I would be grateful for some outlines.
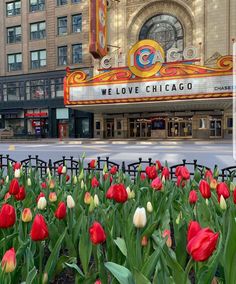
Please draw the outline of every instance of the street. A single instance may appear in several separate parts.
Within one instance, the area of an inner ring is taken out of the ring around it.
[[[155,160],[160,160],[163,164],[166,160],[169,166],[179,163],[184,159],[190,162],[194,159],[197,159],[199,163],[212,168],[216,164],[221,168],[235,165],[232,152],[232,144],[228,141],[215,143],[211,141],[161,141],[157,142],[141,141],[135,143],[126,141],[106,142],[108,141],[95,141],[91,144],[77,144],[80,142],[74,141],[69,141],[65,142],[55,141],[55,142],[48,144],[42,142],[40,143],[31,143],[27,144],[11,143],[0,144],[0,154],[4,155],[9,154],[11,158],[19,161],[24,159],[29,155],[33,156],[38,155],[41,159],[46,161],[50,158],[54,161],[59,159],[63,156],[69,157],[72,156],[76,159],[84,153],[86,154],[86,160],[88,161],[99,156],[102,158],[109,157],[111,161],[121,164],[122,160],[128,163],[137,161],[139,157],[146,161],[149,157]]]

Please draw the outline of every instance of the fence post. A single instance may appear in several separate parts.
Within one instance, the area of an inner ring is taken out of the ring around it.
[[[123,173],[125,173],[126,172],[125,163],[126,162],[122,161],[122,168],[121,168]]]

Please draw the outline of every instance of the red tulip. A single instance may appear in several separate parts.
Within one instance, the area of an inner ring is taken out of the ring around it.
[[[11,197],[11,194],[8,192],[7,192],[4,197],[4,199],[5,201]]]
[[[188,180],[190,178],[190,174],[188,170],[185,166],[183,166],[180,171],[180,175],[181,175],[183,179]]]
[[[148,177],[148,178],[153,180],[154,179],[157,177],[157,171],[156,166],[147,166],[145,170]]]
[[[103,228],[100,223],[95,221],[91,227],[89,228],[90,238],[91,242],[95,245],[100,244],[104,242],[105,242],[106,238],[106,235]]]
[[[60,165],[59,167],[58,165],[57,172],[60,176],[62,174],[63,166],[64,165]]]
[[[48,188],[47,187],[47,186],[46,182],[42,182],[41,184],[41,188],[44,189]]]
[[[46,223],[43,216],[41,214],[37,214],[34,219],[31,230],[30,235],[31,239],[34,241],[40,241],[44,240],[49,236],[47,224]]]
[[[36,200],[37,204],[38,202],[41,197],[45,197],[45,194],[43,192],[39,192],[41,193],[37,196]]]
[[[170,171],[169,171],[168,167],[164,167],[162,170],[162,177],[166,178],[164,179],[169,179],[170,175]]]
[[[187,250],[188,252],[192,257],[195,261],[204,261],[208,259],[216,248],[217,241],[219,236],[219,233],[215,233],[211,230],[209,228],[205,228],[201,229],[199,224],[196,222],[191,222],[189,228],[188,233],[188,237]],[[191,226],[191,223],[195,223],[193,224]]]
[[[66,181],[67,183],[70,179],[70,176],[68,175],[66,175]]]
[[[15,223],[16,219],[16,215],[15,208],[12,206],[8,204],[3,204],[2,208],[0,210],[0,228],[5,228],[12,227]]]
[[[24,186],[21,186],[19,190],[18,194],[15,195],[15,199],[19,201],[20,200],[24,200],[26,195],[26,194]]]
[[[5,253],[2,259],[1,264],[2,269],[5,273],[9,273],[14,271],[16,267],[16,254],[14,248],[12,248],[5,252]]]
[[[95,176],[94,176],[91,181],[91,186],[94,188],[99,186],[99,182]]]
[[[168,237],[166,241],[166,245],[169,247],[173,246],[172,245],[171,233],[170,230],[166,230],[168,229],[164,230],[163,234],[162,235],[163,239],[164,238]]]
[[[146,174],[145,173],[141,173],[140,178],[142,181],[146,179]]]
[[[93,169],[95,168],[97,163],[95,159],[91,160],[89,163],[89,167]]]
[[[14,171],[18,169],[21,169],[21,163],[17,162],[13,164],[13,167]]]
[[[111,175],[108,174],[110,173],[105,173],[103,176],[104,180],[107,180],[110,175],[110,183],[112,183],[113,179]]]
[[[156,160],[156,166],[157,170],[161,170],[162,168],[161,162],[158,160]]]
[[[211,170],[206,170],[205,175],[204,174],[205,179],[209,178],[207,179],[211,180],[213,179],[213,174]]]
[[[185,188],[184,187],[186,184],[186,180],[183,179],[182,176],[179,175],[177,178],[177,180],[176,185],[179,187]]]
[[[111,186],[110,187],[106,194],[106,198],[115,200],[115,201],[119,203],[123,203],[127,201],[128,197],[128,195],[125,186],[122,184],[115,184]]]
[[[190,191],[189,196],[189,203],[191,204],[195,204],[197,202],[198,198],[197,194],[195,190],[191,190],[193,191]]]
[[[199,185],[199,189],[203,198],[208,199],[211,197],[210,185],[209,185],[207,181],[203,180],[201,180]]]
[[[233,199],[235,205],[236,203],[236,187],[233,192]]]
[[[64,202],[60,202],[57,209],[56,208],[55,217],[58,219],[64,219],[66,215],[66,204]]]
[[[217,191],[217,192],[218,197],[219,199],[222,194],[225,200],[226,199],[230,197],[230,193],[227,185],[225,182],[222,182],[218,184],[216,189]]]
[[[115,175],[117,172],[117,167],[115,166],[113,166],[110,170],[111,175]]]
[[[13,178],[9,186],[9,193],[12,195],[14,195],[18,194],[18,193],[20,189],[20,188],[19,184],[18,179],[14,178],[14,180]]]
[[[175,175],[176,177],[180,176],[181,171],[182,167],[183,166],[177,166],[175,171]]]
[[[96,280],[94,284],[102,284],[101,280]]]
[[[157,177],[152,181],[151,186],[152,188],[156,190],[161,190],[163,185],[161,179],[158,177]]]

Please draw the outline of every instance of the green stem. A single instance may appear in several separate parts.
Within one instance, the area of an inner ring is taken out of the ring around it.
[[[138,227],[137,229],[136,240],[136,254],[137,264],[138,270],[141,266],[141,259],[142,261],[141,252],[141,231]]]
[[[38,283],[41,283],[42,276],[42,272],[43,258],[43,247],[42,242],[39,242],[39,280],[40,282]]]
[[[185,270],[185,275],[186,273],[185,278],[185,283],[187,284],[189,281],[188,277],[193,264],[193,261],[192,256],[189,260]]]

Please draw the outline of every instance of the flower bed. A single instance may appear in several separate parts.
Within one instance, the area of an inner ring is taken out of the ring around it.
[[[169,169],[158,161],[153,166],[147,166],[144,174],[140,166],[135,181],[114,166],[108,169],[105,164],[102,172],[96,171],[96,160],[90,162],[90,172],[84,172],[84,162],[82,158],[77,176],[69,176],[66,166],[60,165],[57,170],[57,174],[53,176],[48,168],[47,175],[41,177],[36,169],[25,170],[20,163],[9,164],[7,171],[0,172],[0,196],[1,200],[0,219],[0,253],[2,257],[0,277],[0,283],[119,283],[123,284],[130,283],[213,283],[234,283],[236,276],[235,266],[236,245],[235,241],[236,233],[235,210],[236,196],[235,186],[232,180],[220,181],[217,170],[213,173],[209,170],[204,170],[204,176],[196,169],[194,177],[190,178],[189,170],[184,166],[177,167],[175,171],[175,179],[171,180]]]

